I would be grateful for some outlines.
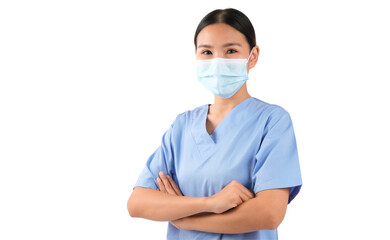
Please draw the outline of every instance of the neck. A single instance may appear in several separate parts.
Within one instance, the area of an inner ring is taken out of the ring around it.
[[[246,83],[244,83],[242,87],[231,97],[226,99],[216,96],[214,96],[214,102],[215,103],[210,106],[210,113],[217,115],[225,115],[237,105],[241,102],[250,97],[251,97],[248,92],[246,87]]]

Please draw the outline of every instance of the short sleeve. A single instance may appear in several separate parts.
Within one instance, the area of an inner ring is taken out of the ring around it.
[[[302,184],[300,166],[298,156],[296,140],[294,131],[292,121],[288,112],[280,107],[270,115],[266,124],[264,130],[258,151],[256,154],[256,159],[255,166],[253,170],[253,176],[252,181],[254,185],[253,189],[255,193],[268,189],[283,188],[290,188],[288,203],[290,203],[300,191]]]
[[[160,171],[162,171],[166,174],[170,174],[172,177],[173,165],[173,157],[174,159],[172,148],[173,141],[172,138],[172,133],[174,124],[173,122],[165,132],[162,137],[161,145],[150,155],[146,162],[146,164],[133,188],[138,187],[138,186],[147,188],[158,189],[158,186],[156,180]]]

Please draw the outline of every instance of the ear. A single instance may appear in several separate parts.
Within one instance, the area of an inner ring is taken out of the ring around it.
[[[254,67],[255,67],[256,63],[257,63],[260,51],[259,47],[256,45],[252,51],[252,56],[251,54],[250,58],[248,62],[248,70]]]

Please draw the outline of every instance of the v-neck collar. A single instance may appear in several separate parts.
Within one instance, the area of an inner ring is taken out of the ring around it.
[[[199,107],[194,111],[192,113],[190,132],[192,135],[196,145],[197,150],[198,149],[203,161],[206,161],[211,158],[214,154],[218,147],[222,146],[223,141],[228,135],[230,133],[234,132],[235,129],[251,115],[251,111],[249,111],[249,105],[254,102],[255,97],[249,97],[238,104],[222,119],[211,135],[208,134],[206,127],[206,122],[207,118],[208,110],[210,104],[205,104]]]
[[[204,132],[211,141],[213,144],[217,144],[218,138],[222,137],[222,135],[226,134],[226,131],[228,131],[232,129],[236,124],[240,122],[240,113],[238,117],[233,115],[237,115],[236,112],[243,108],[245,108],[253,97],[250,97],[245,99],[239,103],[229,111],[227,115],[222,119],[210,135],[207,131],[206,125],[208,112],[209,110],[209,106],[212,104],[207,104],[203,105],[203,110],[201,118],[202,120],[202,128]],[[230,122],[232,124],[227,124]]]

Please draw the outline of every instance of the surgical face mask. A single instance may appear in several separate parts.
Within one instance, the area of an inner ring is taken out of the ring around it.
[[[236,59],[216,58],[204,60],[196,60],[197,66],[197,76],[199,81],[210,91],[214,94],[222,98],[229,98],[235,94],[248,79],[247,64],[252,53],[253,47],[250,54],[247,59]]]

